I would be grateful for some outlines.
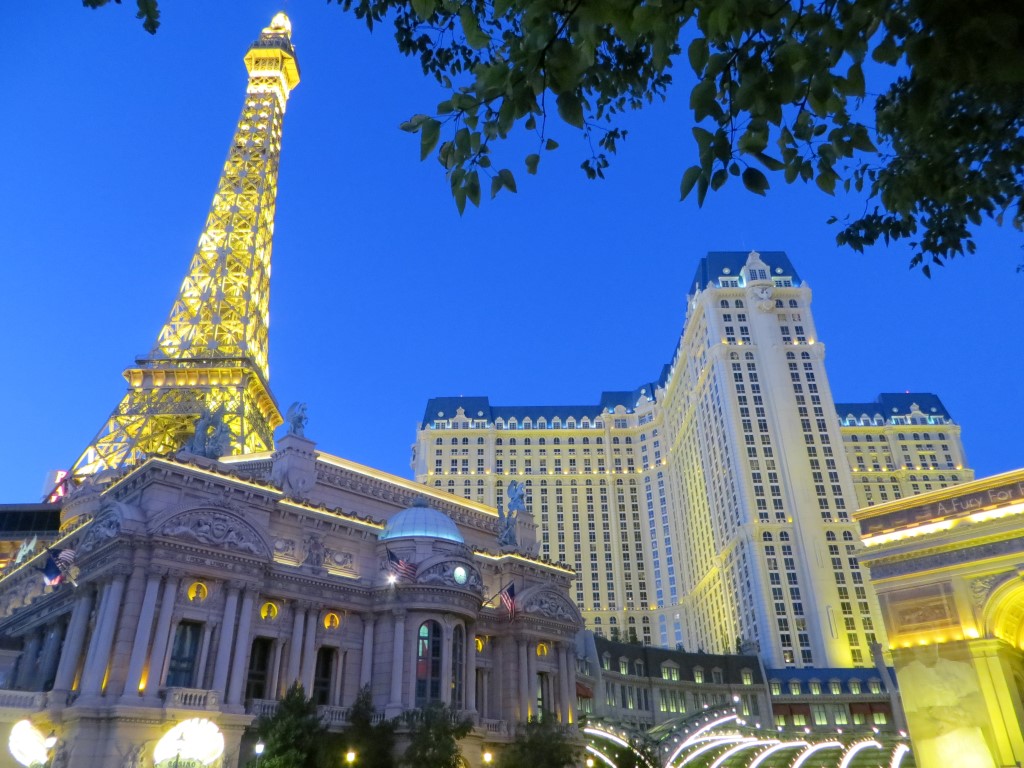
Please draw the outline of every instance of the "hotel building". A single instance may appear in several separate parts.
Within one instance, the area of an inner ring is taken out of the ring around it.
[[[580,406],[492,406],[487,397],[444,397],[429,400],[417,434],[412,465],[418,482],[501,508],[505,485],[514,478],[527,484],[529,512],[538,526],[539,555],[570,565],[578,572],[574,597],[592,629],[613,638],[718,653],[757,648],[770,666],[845,667],[871,664],[870,644],[884,641],[875,598],[857,563],[858,536],[849,514],[858,506],[972,478],[965,465],[959,430],[935,395],[882,395],[874,404],[835,404],[824,368],[824,352],[810,308],[811,292],[785,253],[712,252],[700,260],[687,301],[686,319],[677,350],[658,378],[631,391],[604,392],[596,404]]]

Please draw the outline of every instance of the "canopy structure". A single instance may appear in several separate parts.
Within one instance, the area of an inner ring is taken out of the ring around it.
[[[765,727],[742,716],[733,707],[721,707],[667,721],[644,733],[628,731],[611,724],[595,721],[584,724],[583,730],[587,740],[586,750],[595,768],[917,768],[907,738],[863,730],[826,732]]]

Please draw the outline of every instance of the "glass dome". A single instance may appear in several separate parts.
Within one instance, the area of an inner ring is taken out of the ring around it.
[[[398,513],[388,520],[379,540],[391,540],[403,538],[430,538],[464,544],[464,539],[453,521],[442,512],[418,501],[415,505]]]

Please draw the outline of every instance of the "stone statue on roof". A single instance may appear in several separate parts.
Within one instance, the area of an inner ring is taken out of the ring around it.
[[[285,417],[285,421],[287,425],[287,434],[304,437],[304,429],[308,421],[306,403],[294,402],[288,409]]]
[[[507,497],[507,512],[503,512],[500,507],[498,511],[500,524],[498,542],[501,547],[517,547],[516,524],[519,513],[526,511],[524,498],[525,494],[525,483],[511,480],[508,485],[506,493]]]

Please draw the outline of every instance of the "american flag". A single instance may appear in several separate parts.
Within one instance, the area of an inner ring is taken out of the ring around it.
[[[76,552],[72,549],[65,549],[61,550],[49,549],[47,553],[47,558],[43,570],[44,584],[51,586],[57,586],[66,580],[73,585],[78,586],[69,570],[75,561]]]
[[[411,581],[415,579],[417,569],[415,565],[395,555],[390,549],[386,549],[388,561],[388,570],[400,580]]]
[[[509,621],[513,620],[515,616],[515,593],[514,582],[510,582],[508,586],[499,593],[500,599],[507,611],[509,616]]]

